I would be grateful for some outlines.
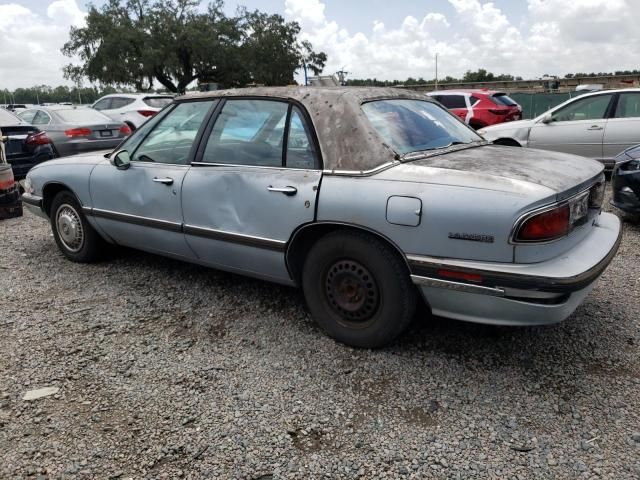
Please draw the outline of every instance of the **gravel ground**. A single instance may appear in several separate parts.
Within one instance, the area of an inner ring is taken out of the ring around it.
[[[441,319],[416,320],[410,332],[391,347],[377,351],[356,350],[336,343],[318,331],[306,312],[299,291],[126,250],[107,262],[83,266],[66,261],[56,248],[47,223],[27,213],[23,218],[0,223],[0,478],[220,478],[224,479],[415,478],[591,478],[636,479],[640,477],[640,225],[627,222],[621,250],[590,296],[571,318],[559,325],[531,328],[488,327]],[[59,388],[56,394],[29,401],[22,399],[26,392],[45,387]]]

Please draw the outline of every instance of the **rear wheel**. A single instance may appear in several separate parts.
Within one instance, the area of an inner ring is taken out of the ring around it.
[[[416,304],[416,292],[405,266],[397,253],[381,241],[365,232],[337,231],[324,236],[313,246],[305,261],[302,278],[303,290],[311,313],[315,320],[330,336],[343,343],[357,347],[376,348],[389,343],[402,333],[411,322]]]
[[[78,202],[73,194],[68,191],[61,191],[54,198],[51,204],[50,219],[54,238],[59,249],[71,261],[86,263],[95,261],[99,259],[106,246],[105,242],[87,221]]]

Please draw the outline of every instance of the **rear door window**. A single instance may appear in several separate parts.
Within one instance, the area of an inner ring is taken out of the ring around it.
[[[135,98],[117,97],[113,97],[112,100],[110,109],[118,109],[123,108],[135,102]]]
[[[33,120],[37,112],[36,110],[27,110],[18,114],[19,117],[23,120],[28,123],[33,123]]]
[[[615,118],[635,118],[640,117],[640,93],[621,93],[618,100],[615,113]]]
[[[111,97],[109,98],[105,98],[100,100],[94,104],[93,108],[97,110],[107,110],[111,108],[110,106],[111,104],[112,99]]]
[[[48,125],[51,121],[51,117],[45,112],[41,110],[38,110],[34,117],[32,122],[30,122],[34,125]]]
[[[464,95],[443,95],[440,101],[445,107],[449,109],[466,108],[466,103]]]
[[[312,139],[311,132],[299,108],[296,106],[292,108],[288,136],[286,160],[286,166],[292,168],[313,169],[318,168],[318,164],[315,146]]]

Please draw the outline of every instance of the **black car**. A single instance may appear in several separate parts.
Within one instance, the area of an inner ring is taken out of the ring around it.
[[[627,213],[636,214],[640,214],[640,144],[621,152],[615,159],[616,163],[612,177],[612,182],[613,198],[611,203],[619,209]]]
[[[28,171],[35,165],[58,156],[49,137],[46,133],[31,125],[25,122],[12,113],[4,109],[0,108],[0,136],[3,137],[6,160],[13,168],[13,174],[16,182],[25,178]]]

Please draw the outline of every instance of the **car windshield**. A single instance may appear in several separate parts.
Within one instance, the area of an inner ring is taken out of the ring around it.
[[[10,112],[2,108],[0,108],[0,126],[5,125],[7,126],[11,125],[15,125],[21,123],[21,120]]]
[[[110,118],[96,110],[88,108],[80,108],[78,109],[64,109],[55,111],[55,114],[66,123],[113,123]]]
[[[149,106],[155,108],[163,108],[171,103],[174,100],[170,97],[147,97],[143,99],[144,103]]]
[[[400,154],[445,148],[457,144],[469,144],[483,141],[482,138],[447,111],[434,103],[426,101],[405,99],[383,100],[373,101],[363,104],[362,109],[377,132],[388,145]]]

